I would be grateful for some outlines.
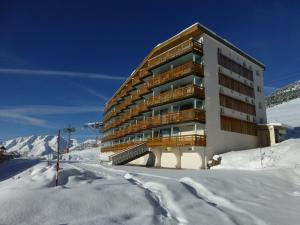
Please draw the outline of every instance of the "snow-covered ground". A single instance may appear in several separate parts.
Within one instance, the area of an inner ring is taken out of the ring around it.
[[[300,213],[300,139],[290,139],[273,147],[231,152],[222,154],[222,164],[210,170],[178,170],[150,168],[129,166],[117,166],[99,165],[101,155],[98,148],[75,151],[63,155],[59,177],[59,187],[54,187],[55,171],[55,162],[50,163],[36,159],[25,158],[10,160],[0,164],[0,224],[13,225],[67,224],[72,225],[97,224],[114,225],[167,224],[214,225],[299,225]],[[23,150],[29,156],[36,156],[45,155],[55,151],[56,138],[40,138],[36,137],[6,142],[6,146],[10,145],[10,150]],[[282,122],[295,127],[300,127],[300,98],[268,109],[268,118],[270,122]],[[53,143],[53,147],[49,150],[46,143]]]
[[[240,151],[236,151],[225,153],[220,155],[222,158],[221,164],[212,169],[244,169],[248,170],[266,168],[300,168],[300,139],[289,139],[285,141],[280,143],[279,143],[274,146],[270,147],[253,149]]]
[[[83,150],[78,151],[74,150],[62,155],[62,160],[72,160],[72,161],[76,160],[85,161],[83,160],[95,161],[100,160],[100,148],[98,147],[96,148],[91,148]]]
[[[160,169],[125,166],[115,167],[105,166],[89,162],[63,162],[61,166],[59,186],[54,188],[55,167],[44,162],[21,159],[17,159],[0,164],[0,223],[8,225],[13,224],[39,225],[44,224],[123,224],[189,224],[194,225],[198,224],[227,225],[237,224],[250,225],[283,225],[288,224],[299,225],[300,197],[300,168],[295,168],[286,169],[282,168],[250,171],[242,170],[176,170]],[[4,175],[1,171],[7,171]]]

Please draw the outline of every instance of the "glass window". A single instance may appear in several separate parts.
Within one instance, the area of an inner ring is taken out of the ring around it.
[[[257,91],[260,92],[261,92],[261,87],[259,86],[257,86]]]
[[[165,137],[166,137],[170,136],[171,132],[171,129],[169,128],[165,128],[167,129],[161,129],[160,132],[160,136]]]
[[[179,127],[173,127],[173,136],[178,136],[179,134]]]

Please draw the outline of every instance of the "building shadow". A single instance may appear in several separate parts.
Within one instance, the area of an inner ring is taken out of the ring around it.
[[[1,163],[0,164],[0,182],[10,178],[14,176],[19,173],[20,173],[33,166],[40,162],[39,161],[38,159],[12,159],[10,160],[5,161]]]

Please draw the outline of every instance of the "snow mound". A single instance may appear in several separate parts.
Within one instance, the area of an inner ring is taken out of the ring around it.
[[[249,170],[265,168],[296,168],[300,167],[300,139],[290,139],[275,145],[271,147],[261,148],[239,151],[234,151],[226,153],[220,155],[222,158],[221,164],[211,168],[214,169],[242,169]]]
[[[89,149],[77,151],[72,151],[68,153],[62,155],[62,160],[79,161],[92,161],[99,160],[100,158],[100,148],[91,148]]]

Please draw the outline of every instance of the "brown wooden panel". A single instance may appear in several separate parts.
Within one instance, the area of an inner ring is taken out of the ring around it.
[[[234,118],[223,116],[221,116],[221,129],[227,131],[245,134],[256,136],[257,134],[256,124],[246,121],[241,120]]]

